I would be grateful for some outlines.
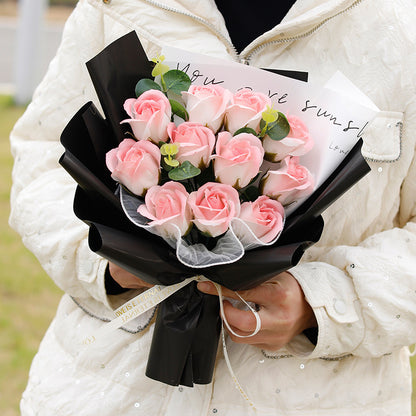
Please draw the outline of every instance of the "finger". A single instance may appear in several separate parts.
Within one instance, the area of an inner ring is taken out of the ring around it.
[[[144,287],[149,288],[154,285],[148,283],[136,276],[116,265],[110,262],[109,265],[109,272],[112,277],[121,287],[126,288],[130,288],[139,289]]]
[[[253,336],[251,332],[244,332],[240,331],[236,328],[230,327],[233,333],[227,328],[226,330],[229,338],[234,342],[240,344],[246,344],[255,346],[261,348],[263,348],[259,346],[281,345],[281,346],[284,344],[279,344],[273,335],[267,331],[261,331]]]
[[[199,290],[204,293],[212,295],[219,295],[218,291],[216,287],[212,282],[206,282],[199,282],[197,286],[198,290]],[[226,288],[222,286],[221,287],[221,292],[223,296],[234,299],[239,299],[235,292]]]
[[[214,295],[218,295],[218,293],[215,287],[211,282],[206,282],[206,281],[204,282],[199,282],[197,285],[198,290],[206,294]]]
[[[223,309],[224,317],[223,317],[233,330],[241,335],[248,335],[253,333],[256,329],[257,325],[257,321],[255,315],[250,311],[244,311],[233,307],[231,303],[227,301],[223,301]]]
[[[138,289],[143,288],[149,288],[153,287],[153,285],[148,283],[137,277],[133,275],[120,275],[115,278],[113,277],[120,285],[121,286],[125,288],[134,288]]]
[[[154,284],[151,284],[141,279],[136,277],[137,280],[138,278],[138,283],[143,287],[145,287],[150,288],[154,286]]]

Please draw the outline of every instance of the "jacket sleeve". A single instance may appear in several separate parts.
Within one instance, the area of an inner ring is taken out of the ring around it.
[[[26,247],[34,253],[45,270],[62,290],[70,295],[79,299],[92,299],[110,307],[111,303],[105,289],[105,273],[107,261],[91,251],[87,244],[88,227],[74,216],[72,207],[76,183],[60,165],[58,161],[64,150],[59,141],[61,132],[70,119],[82,105],[91,100],[100,108],[85,63],[94,56],[111,41],[130,30],[101,13],[99,8],[93,7],[87,2],[80,2],[66,23],[61,44],[43,80],[36,90],[32,101],[24,114],[15,126],[11,134],[11,149],[15,160],[12,177],[11,206],[10,224],[21,236]]]
[[[301,342],[298,336],[287,346],[296,355],[311,357],[309,358],[339,356],[351,354],[363,357],[376,357],[387,354],[402,347],[416,343],[416,161],[413,155],[406,177],[401,185],[400,194],[395,196],[398,208],[395,222],[395,226],[367,237],[357,246],[335,246],[319,257],[319,261],[303,262],[293,268],[291,272],[302,286],[307,300],[314,310],[319,327],[317,345]],[[414,148],[414,141],[408,139]],[[414,155],[414,149],[407,149]]]

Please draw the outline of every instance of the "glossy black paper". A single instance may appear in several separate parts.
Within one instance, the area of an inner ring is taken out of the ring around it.
[[[68,124],[61,136],[61,141],[66,150],[59,161],[78,184],[74,202],[74,213],[90,226],[89,239],[90,249],[150,283],[168,285],[177,283],[188,277],[201,274],[222,285],[234,290],[251,288],[296,265],[307,248],[319,240],[323,227],[322,212],[341,195],[370,170],[361,154],[361,143],[357,144],[344,161],[325,183],[296,211],[287,219],[284,232],[275,245],[246,252],[242,259],[232,264],[203,269],[193,269],[185,266],[177,260],[174,250],[162,239],[137,227],[127,220],[121,208],[118,197],[114,194],[116,187],[105,165],[105,154],[126,136],[126,126],[119,123],[126,117],[123,108],[124,100],[133,96],[135,85],[139,79],[151,76],[151,66],[134,31],[111,44],[87,64],[95,88],[105,115],[104,119],[92,103],[86,103]],[[159,305],[153,338],[146,371],[146,376],[167,384],[190,386],[211,383],[219,339],[220,326],[218,297],[201,294],[192,283],[174,294]]]

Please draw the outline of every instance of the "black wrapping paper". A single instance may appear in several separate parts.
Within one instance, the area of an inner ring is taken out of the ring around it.
[[[125,137],[127,126],[119,124],[123,119],[127,118],[123,106],[125,100],[133,95],[135,90],[135,86],[139,79],[151,77],[152,66],[146,55],[140,42],[135,32],[131,32],[109,45],[98,55],[86,63],[89,72],[95,89],[99,98],[106,119],[111,127],[114,135],[120,143]]]
[[[188,277],[202,274],[208,278],[230,289],[237,290],[251,288],[292,267],[298,263],[307,247],[319,240],[324,225],[321,215],[326,208],[370,170],[361,154],[361,142],[357,144],[344,161],[325,183],[296,211],[287,218],[284,231],[276,244],[246,252],[242,259],[232,264],[200,269],[192,269],[179,262],[174,251],[163,239],[135,226],[125,216],[115,192],[116,186],[105,165],[105,154],[119,143],[129,133],[125,124],[119,125],[125,117],[122,103],[133,95],[136,82],[141,78],[150,77],[151,66],[136,35],[132,32],[116,41],[87,63],[88,69],[105,115],[104,119],[92,103],[85,104],[74,116],[62,133],[61,141],[66,150],[59,161],[78,184],[74,202],[74,211],[77,217],[89,225],[89,245],[92,250],[149,283],[167,285],[178,283]],[[220,326],[218,297],[200,293],[194,282],[174,294],[159,305],[153,338],[146,371],[148,377],[172,385],[206,384],[211,382],[218,345]]]

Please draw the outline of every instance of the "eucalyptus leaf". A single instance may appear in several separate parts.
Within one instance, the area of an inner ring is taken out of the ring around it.
[[[166,86],[166,91],[171,91],[175,93],[180,95],[182,91],[187,91],[191,85],[191,81],[188,75],[182,71],[178,70],[170,70],[163,75],[163,79]]]
[[[188,112],[186,110],[184,106],[177,101],[172,99],[169,99],[170,104],[172,109],[173,114],[174,114],[181,118],[185,121],[187,121],[189,118]]]
[[[290,130],[290,126],[288,121],[284,114],[279,112],[279,116],[276,122],[270,123],[267,127],[266,134],[273,140],[277,140],[275,141],[281,140],[287,136],[289,134]]]
[[[193,165],[188,161],[184,161],[180,166],[173,169],[169,171],[169,177],[171,180],[180,181],[192,178],[200,174],[201,170]]]
[[[253,129],[249,127],[243,127],[239,129],[232,135],[235,136],[242,133],[247,133],[252,134],[256,136],[257,136],[257,132]]]
[[[174,167],[175,167],[175,168],[179,166],[179,161],[178,161],[175,159],[170,159],[166,157],[164,159],[164,163],[169,166]]]
[[[162,173],[165,174],[166,172],[170,172],[170,171],[175,168],[165,163],[164,158],[162,158],[161,161]],[[165,181],[169,180],[167,173],[166,175],[162,175]]]
[[[161,91],[161,88],[159,84],[158,84],[154,81],[150,79],[145,78],[138,81],[135,88],[136,97],[138,97],[143,93],[148,90],[155,89]]]

